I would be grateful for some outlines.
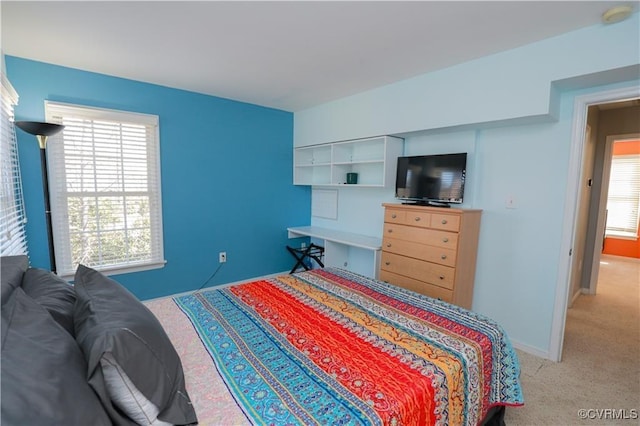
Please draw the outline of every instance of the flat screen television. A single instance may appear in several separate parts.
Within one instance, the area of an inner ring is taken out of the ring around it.
[[[466,171],[466,163],[467,153],[453,153],[451,154],[429,155],[398,157],[397,165],[396,188],[396,198],[408,203],[431,205],[447,207],[451,204],[459,204],[463,202]]]

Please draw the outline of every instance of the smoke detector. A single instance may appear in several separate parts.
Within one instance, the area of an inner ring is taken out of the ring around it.
[[[626,5],[619,6],[613,7],[609,9],[602,14],[602,22],[605,24],[610,24],[619,22],[625,19],[630,16],[633,10],[632,6]]]

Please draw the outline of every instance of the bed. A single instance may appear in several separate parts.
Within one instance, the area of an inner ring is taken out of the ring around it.
[[[467,310],[340,269],[324,268],[144,302],[161,323],[182,360],[187,389],[201,425],[289,424],[456,425],[503,424],[504,407],[523,405],[518,359],[503,329],[492,320]]]

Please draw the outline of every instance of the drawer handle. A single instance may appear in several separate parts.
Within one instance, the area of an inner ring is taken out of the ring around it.
[[[392,214],[391,217],[394,219],[397,217],[396,214]]]
[[[413,220],[417,221],[415,222],[420,221],[420,217],[415,217],[415,219]]]
[[[450,240],[446,237],[445,237],[441,240],[445,243],[446,243]]]
[[[391,264],[389,263],[391,262],[387,261],[386,260],[385,265],[389,266]]]
[[[440,280],[444,280],[445,277],[442,275],[440,275],[439,278]]]
[[[392,233],[392,229],[388,229],[388,233]]]
[[[442,219],[441,223],[444,225],[445,224],[447,224],[447,220],[446,219]]]
[[[442,256],[441,254],[441,259],[444,260],[447,258],[447,255],[443,254]]]
[[[390,247],[393,245],[391,243],[386,243],[388,244],[385,246]]]

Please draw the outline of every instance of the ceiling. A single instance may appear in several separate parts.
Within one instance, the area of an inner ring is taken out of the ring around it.
[[[584,27],[599,24],[602,13],[612,6],[639,2],[599,1],[408,1],[318,1],[251,2],[245,1],[157,1],[129,2],[119,1],[15,2],[3,0],[0,4],[2,49],[4,54],[226,98],[294,112],[401,80],[520,46]]]

